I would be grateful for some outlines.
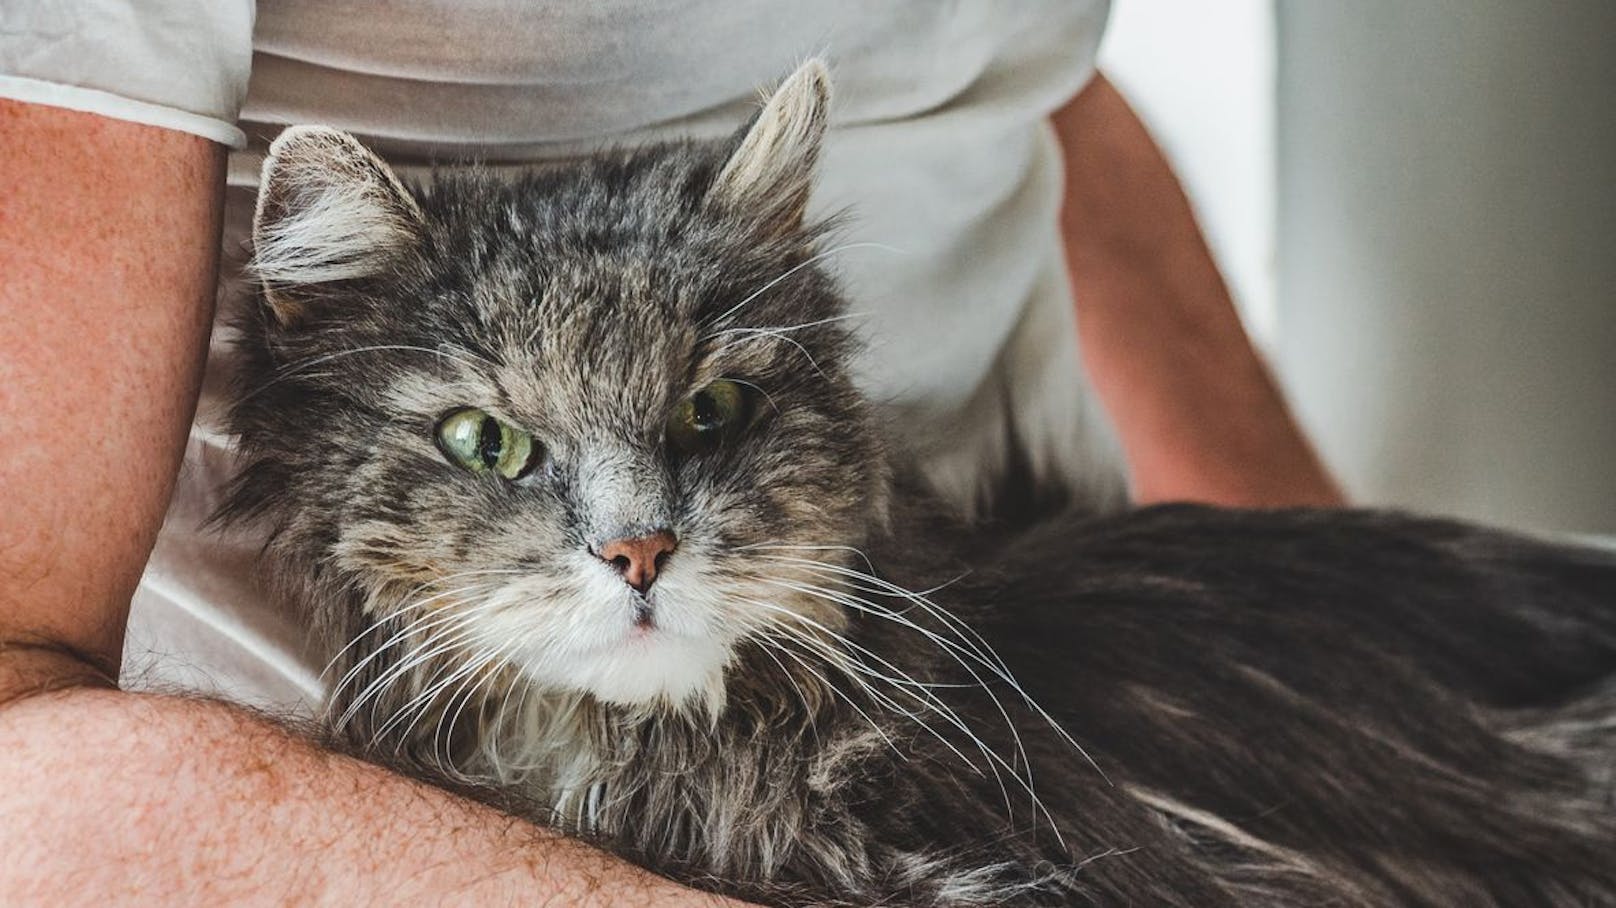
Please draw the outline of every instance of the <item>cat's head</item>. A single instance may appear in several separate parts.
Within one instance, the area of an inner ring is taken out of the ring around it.
[[[480,172],[442,173],[427,187],[409,187],[352,137],[326,128],[290,128],[275,141],[265,164],[253,234],[260,306],[243,340],[245,367],[233,418],[245,464],[229,508],[271,520],[275,547],[308,594],[347,600],[394,637],[394,663],[442,646],[440,654],[514,669],[537,685],[634,705],[718,703],[726,669],[747,639],[785,621],[840,627],[842,610],[825,594],[835,576],[791,558],[841,565],[882,517],[887,482],[870,411],[847,375],[850,343],[837,290],[817,259],[821,234],[803,215],[826,118],[828,86],[822,65],[810,63],[786,80],[749,125],[727,143],[682,143],[598,156],[505,181]]]

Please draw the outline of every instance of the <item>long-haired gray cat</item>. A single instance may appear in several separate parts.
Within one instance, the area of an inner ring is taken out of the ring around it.
[[[233,414],[245,463],[226,513],[265,522],[276,578],[334,654],[328,723],[350,746],[402,766],[509,793],[536,818],[588,836],[676,878],[745,897],[782,903],[931,905],[1578,906],[1615,904],[1616,558],[1445,521],[1374,512],[1233,512],[1180,505],[1097,519],[1070,511],[1013,530],[954,519],[888,457],[879,417],[850,381],[842,298],[821,264],[823,231],[802,221],[828,98],[823,69],[812,63],[791,76],[735,140],[607,153],[511,181],[447,172],[428,187],[406,186],[350,136],[322,128],[291,128],[270,148],[254,233],[261,304],[245,327],[243,388]]]

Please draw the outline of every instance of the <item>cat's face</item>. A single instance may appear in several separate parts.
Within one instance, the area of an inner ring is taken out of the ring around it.
[[[815,262],[814,235],[800,224],[827,101],[822,70],[810,65],[787,81],[745,134],[723,147],[677,146],[609,156],[506,183],[480,175],[448,176],[412,192],[351,138],[331,130],[291,129],[271,147],[254,235],[265,308],[244,343],[249,363],[235,417],[247,463],[232,507],[273,515],[279,550],[317,580],[309,588],[352,591],[372,620],[411,630],[393,643],[401,660],[432,651],[465,661],[470,675],[504,665],[542,686],[632,705],[716,703],[737,648],[778,621],[838,628],[844,620],[824,571],[793,570],[787,554],[841,565],[883,509],[885,481],[868,410],[845,374],[848,341],[834,288]]]

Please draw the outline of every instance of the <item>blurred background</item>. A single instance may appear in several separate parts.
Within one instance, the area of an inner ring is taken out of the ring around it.
[[[1139,109],[1176,165],[1247,321],[1325,457],[1359,503],[1406,506],[1532,529],[1616,534],[1616,3],[1611,0],[1353,0],[1116,0],[1101,65]]]

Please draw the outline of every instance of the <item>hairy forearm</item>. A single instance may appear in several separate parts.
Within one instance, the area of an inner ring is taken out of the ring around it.
[[[0,100],[0,376],[0,584],[0,638],[48,641],[72,648],[110,671],[116,668],[128,600],[160,526],[194,407],[213,304],[223,172],[223,149],[195,136],[64,110]]]
[[[1101,76],[1053,118],[1066,158],[1066,190],[1062,226],[1077,306],[1080,341],[1090,377],[1117,426],[1132,474],[1136,498],[1143,503],[1182,499],[1241,506],[1334,505],[1342,496],[1295,422],[1268,369],[1248,338],[1183,192],[1161,152],[1123,97]]]
[[[265,720],[220,703],[74,687],[38,693],[72,666],[39,653],[31,662],[0,652],[0,684],[22,693],[0,711],[0,847],[0,904],[373,904],[428,903],[596,906],[718,906],[732,903],[675,886],[586,846],[358,760],[321,750]]]

